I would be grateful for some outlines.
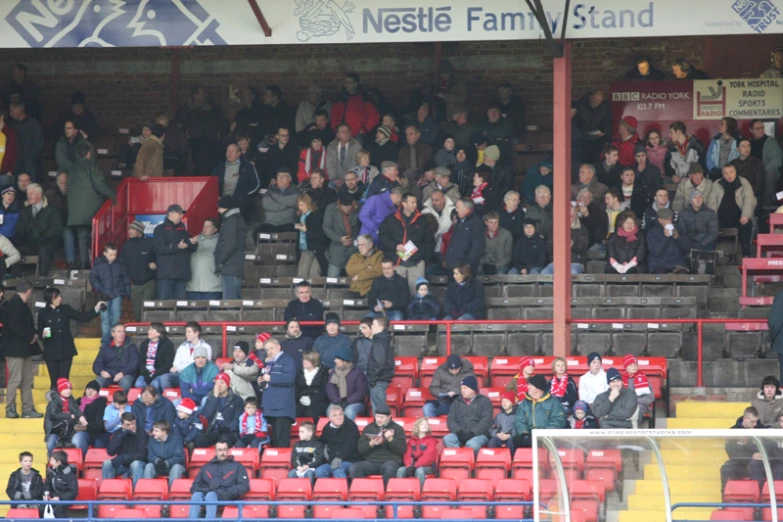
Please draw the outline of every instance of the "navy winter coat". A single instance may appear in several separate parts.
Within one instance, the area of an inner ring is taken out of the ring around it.
[[[688,267],[688,262],[687,257],[692,247],[691,242],[684,228],[680,225],[674,225],[680,236],[676,239],[665,236],[663,227],[656,222],[652,229],[647,233],[648,261],[648,266],[650,273],[667,273],[676,267],[674,266]]]
[[[148,435],[142,428],[137,418],[137,428],[135,433],[121,429],[113,433],[107,445],[107,455],[114,457],[111,461],[114,467],[121,466],[128,467],[134,461],[146,462],[148,445]]]
[[[153,463],[158,459],[164,460],[170,467],[176,464],[185,465],[185,460],[183,442],[177,431],[173,430],[169,435],[165,441],[159,441],[152,438],[148,439],[147,462]]]
[[[471,213],[462,220],[458,221],[453,230],[452,238],[445,256],[446,267],[452,269],[457,266],[462,264],[466,264],[470,265],[472,269],[476,268],[485,249],[485,227],[480,217],[476,213]]]
[[[440,314],[440,307],[436,298],[432,295],[428,295],[423,298],[416,293],[408,304],[407,315],[407,319],[414,320],[422,320],[437,319]]]
[[[367,296],[368,303],[368,307],[371,311],[374,310],[378,300],[387,300],[391,302],[392,306],[390,310],[396,310],[402,312],[406,310],[409,299],[409,289],[407,280],[395,272],[391,279],[382,275],[374,280]]]
[[[520,270],[525,269],[529,270],[533,268],[544,268],[547,264],[547,258],[546,245],[543,239],[535,233],[531,238],[524,235],[515,243],[513,251],[512,263],[513,267]]]
[[[166,421],[173,426],[178,417],[173,403],[168,399],[159,395],[150,410],[151,418],[151,424],[160,421]],[[139,399],[132,404],[131,410],[137,422],[137,428],[142,429],[147,422],[147,406]]]
[[[199,470],[191,488],[191,493],[200,492],[204,494],[214,492],[217,496],[219,501],[226,501],[239,499],[250,490],[248,475],[244,465],[234,460],[234,456],[228,456],[225,460],[221,461],[216,457]]]
[[[121,372],[125,375],[137,375],[138,369],[138,360],[139,354],[137,346],[131,342],[130,338],[126,338],[123,345],[119,348],[115,346],[113,340],[107,345],[101,346],[99,353],[93,364],[93,371],[96,375],[100,375],[103,370],[107,371],[112,377]]]
[[[316,339],[312,348],[319,353],[321,362],[326,368],[332,370],[335,366],[335,355],[341,347],[351,348],[352,344],[351,340],[347,335],[340,333],[334,337],[329,336],[326,332]]]
[[[324,311],[322,303],[319,300],[311,298],[307,303],[303,303],[298,299],[291,300],[286,307],[284,314],[284,321],[287,322],[295,318],[300,322],[311,321],[324,321]],[[323,332],[323,326],[302,326],[301,328],[303,335],[315,339]]]
[[[444,302],[444,312],[448,314],[455,320],[462,315],[467,313],[472,315],[476,319],[484,319],[486,316],[486,309],[484,291],[483,285],[474,278],[471,278],[461,285],[452,280],[449,284]]]
[[[106,296],[108,298],[125,297],[129,298],[131,294],[131,285],[126,266],[117,261],[109,263],[105,256],[100,256],[95,261],[89,277],[90,283],[95,291]]]
[[[271,379],[262,396],[262,404],[264,415],[268,417],[288,417],[292,420],[296,418],[296,391],[295,387],[296,371],[293,359],[282,351],[275,360],[265,362]]]
[[[227,397],[225,399],[225,406],[219,411],[219,400],[215,396],[213,391],[207,395],[207,399],[201,414],[208,422],[207,430],[211,431],[216,424],[218,412],[222,414],[222,422],[220,426],[228,427],[233,432],[238,433],[239,427],[238,421],[244,410],[244,403],[241,397],[229,389]],[[266,409],[264,413],[266,416]]]
[[[189,235],[184,223],[175,224],[167,218],[166,220],[155,228],[153,240],[157,262],[157,278],[162,279],[175,279],[187,281],[191,279],[190,253],[197,249],[198,244],[191,244]],[[182,249],[178,248],[179,241],[184,241],[189,247]]]

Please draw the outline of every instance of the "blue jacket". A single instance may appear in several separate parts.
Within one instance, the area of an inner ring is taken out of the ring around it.
[[[159,395],[150,409],[150,414],[151,418],[149,424],[147,421],[147,406],[139,399],[134,402],[131,411],[136,419],[138,429],[142,429],[147,424],[151,426],[154,422],[163,421],[167,421],[172,426],[177,418],[176,410],[172,402],[163,396]]]
[[[235,190],[232,195],[242,214],[243,218],[247,220],[251,217],[255,195],[260,187],[260,183],[258,175],[254,165],[250,162],[240,158],[239,175]],[[227,162],[220,162],[213,170],[212,175],[218,177],[219,189],[219,194],[223,195],[225,170]]]
[[[721,135],[717,134],[711,141],[706,156],[706,166],[708,171],[712,171],[716,169],[720,169],[720,143]],[[727,159],[727,163],[730,162],[739,157],[739,154],[737,146],[737,140],[733,139],[731,143],[730,153]],[[720,175],[716,176],[712,176],[712,179],[716,179],[720,178]]]
[[[362,207],[359,216],[359,220],[362,224],[360,234],[370,234],[377,243],[378,239],[378,233],[382,222],[390,215],[394,214],[396,208],[391,199],[391,194],[389,190],[385,192],[368,198]]]
[[[172,432],[176,431],[184,444],[195,441],[196,437],[202,432],[202,427],[201,422],[196,413],[184,419],[182,419],[177,416],[172,427]]]
[[[265,361],[271,379],[262,396],[263,413],[267,418],[274,417],[287,417],[293,420],[296,416],[296,394],[295,389],[296,371],[293,359],[281,351],[276,360]]]
[[[3,216],[3,221],[1,226],[0,224],[0,234],[10,239],[14,236],[17,220],[18,222],[21,210],[21,206],[17,198],[11,206],[6,209],[1,203],[0,206],[0,215]]]
[[[107,345],[101,346],[99,353],[94,362],[92,368],[94,374],[99,375],[104,370],[108,372],[112,378],[117,374],[121,372],[125,375],[137,375],[138,369],[138,360],[139,354],[137,346],[131,342],[131,338],[126,338],[122,347],[116,347],[113,340]]]
[[[328,369],[334,369],[335,365],[335,355],[341,347],[352,348],[352,344],[351,340],[347,335],[340,333],[336,336],[332,337],[325,332],[314,341],[313,349],[319,353],[321,362]]]
[[[664,228],[657,223],[647,233],[647,241],[648,255],[647,260],[650,273],[667,273],[677,266],[685,267],[689,266],[687,257],[692,247],[691,242],[683,226],[678,224],[675,227],[679,234],[679,238],[667,237],[664,233]]]
[[[471,213],[462,220],[458,221],[453,230],[452,238],[445,256],[446,267],[450,269],[462,264],[467,264],[471,266],[471,269],[476,269],[486,245],[485,238],[486,237],[484,224],[481,218],[475,213]]]
[[[220,400],[213,393],[209,393],[201,415],[207,419],[208,423],[207,430],[210,431],[217,427],[225,427],[237,434],[239,433],[238,419],[244,411],[244,402],[241,397],[229,389],[228,394],[225,398],[225,402],[222,408],[220,406]],[[218,423],[217,415],[219,412],[223,420]]]
[[[116,260],[112,263],[108,262],[105,256],[102,255],[95,260],[94,265],[90,273],[90,283],[95,291],[105,295],[109,298],[122,297],[130,297],[131,293],[131,285],[126,266],[122,263]]]
[[[219,374],[219,369],[213,362],[208,360],[204,368],[199,370],[194,362],[182,371],[179,378],[180,382],[181,398],[191,398],[198,405],[204,397],[206,397],[214,387],[214,378]]]
[[[183,442],[176,430],[173,429],[165,441],[159,441],[149,437],[147,449],[147,463],[153,463],[158,459],[164,460],[170,467],[176,464],[184,466],[185,462]]]
[[[122,413],[131,412],[131,405],[126,404],[122,411],[118,410],[113,404],[108,404],[104,410],[103,420],[105,431],[111,433],[121,428],[121,420],[120,418]]]

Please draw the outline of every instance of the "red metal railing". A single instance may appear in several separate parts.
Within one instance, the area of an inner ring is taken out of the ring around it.
[[[690,324],[695,325],[697,332],[697,379],[696,386],[703,387],[703,325],[708,324],[718,324],[741,323],[760,324],[767,323],[767,319],[707,318],[697,319],[571,319],[570,324],[674,324]],[[452,325],[552,325],[552,320],[489,320],[449,321],[441,320],[439,321],[400,321],[391,323],[402,325],[446,325],[446,354],[451,355]],[[255,327],[284,326],[286,322],[280,321],[252,322],[200,322],[201,326],[221,327],[222,343],[222,355],[227,357],[227,347],[228,327]],[[166,326],[185,326],[186,322],[165,322]],[[149,326],[148,322],[128,323],[125,326]],[[342,325],[357,326],[360,321],[342,321]],[[305,326],[324,324],[317,322],[301,322]]]

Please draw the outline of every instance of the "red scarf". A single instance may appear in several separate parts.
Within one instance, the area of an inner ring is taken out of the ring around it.
[[[550,383],[550,394],[555,397],[563,398],[567,390],[569,379],[567,374],[564,374],[560,380],[555,374],[552,379]]]
[[[60,397],[62,403],[63,413],[69,413],[69,399],[61,396]]]
[[[574,417],[574,422],[573,429],[584,429],[584,426],[586,418],[579,420]]]
[[[254,431],[256,438],[266,438],[267,433],[261,430],[263,425],[261,410],[257,410],[254,416],[255,422]],[[248,435],[248,415],[246,412],[241,415],[241,429],[240,436]]]
[[[520,403],[525,400],[525,397],[528,391],[528,383],[526,378],[520,373],[517,378],[517,398]]]
[[[252,353],[248,355],[248,359],[254,362],[259,369],[263,369],[265,365],[263,361],[258,358],[255,354],[256,353]]]
[[[632,242],[638,240],[638,235],[639,230],[638,226],[634,226],[634,227],[630,232],[626,231],[621,225],[616,230],[617,236],[625,238],[626,242]]]
[[[472,192],[471,197],[475,204],[483,204],[485,203],[484,199],[483,194],[484,189],[489,185],[486,182],[474,188]],[[480,200],[481,201],[477,201],[477,199]]]
[[[309,176],[311,172],[311,158],[316,154],[316,160],[318,164],[318,168],[323,169],[325,168],[326,158],[326,150],[323,146],[320,151],[314,151],[312,148],[308,148],[305,155],[305,170]]]
[[[634,390],[647,389],[651,390],[648,378],[644,375],[637,372],[636,374],[632,375],[627,372],[623,372],[621,376],[624,385],[627,389],[629,386],[629,382],[633,381],[634,386]]]

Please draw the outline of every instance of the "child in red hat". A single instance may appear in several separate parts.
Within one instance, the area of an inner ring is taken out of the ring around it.
[[[514,449],[513,441],[515,433],[516,394],[513,391],[509,390],[502,395],[501,402],[501,410],[494,419],[493,427],[490,432],[490,439],[488,443],[488,448],[499,448],[508,447],[513,455]]]
[[[520,371],[509,383],[505,390],[514,391],[516,394],[518,401],[523,401],[528,390],[528,379],[535,373],[535,364],[533,358],[529,356],[525,356],[521,358],[519,367]]]
[[[649,413],[655,400],[654,394],[646,376],[638,372],[639,367],[637,358],[633,354],[628,354],[624,356],[623,365],[625,370],[621,376],[624,386],[635,391],[639,408],[639,420],[641,421],[645,414]]]

